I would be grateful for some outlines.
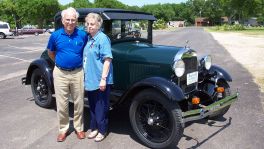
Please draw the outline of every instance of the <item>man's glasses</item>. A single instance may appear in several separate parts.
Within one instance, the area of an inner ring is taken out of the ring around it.
[[[71,23],[69,22],[73,23],[76,23],[76,19],[65,19],[66,23]]]

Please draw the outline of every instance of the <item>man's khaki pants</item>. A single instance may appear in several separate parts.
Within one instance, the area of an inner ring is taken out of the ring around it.
[[[60,69],[55,66],[53,71],[54,83],[56,99],[57,109],[57,114],[59,121],[59,133],[66,133],[69,129],[69,97],[71,97],[73,101],[74,105],[74,115],[73,122],[75,130],[79,132],[84,130],[83,129],[83,122],[84,94],[84,75],[83,70],[82,68],[74,70],[75,71],[65,71]]]

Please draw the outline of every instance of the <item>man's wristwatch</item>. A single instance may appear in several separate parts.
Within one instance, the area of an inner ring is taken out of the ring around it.
[[[106,77],[103,77],[100,79],[106,81]]]

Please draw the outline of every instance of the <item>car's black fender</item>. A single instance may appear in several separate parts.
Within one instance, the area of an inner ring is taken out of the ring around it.
[[[49,87],[50,87],[53,93],[54,93],[53,80],[53,74],[52,76],[53,68],[54,66],[49,62],[45,59],[43,58],[39,58],[39,59],[32,61],[27,71],[26,77],[25,84],[28,85],[31,83],[31,77],[35,69],[39,68],[41,71],[42,72],[43,72],[45,77],[47,77],[48,82],[47,82]]]
[[[211,74],[216,73],[216,78],[214,79],[218,80],[223,79],[229,82],[232,82],[232,78],[230,74],[229,76],[229,73],[222,68],[216,65],[212,65],[210,69],[209,68],[209,73]]]
[[[160,92],[170,100],[179,102],[180,101],[184,100],[185,98],[184,94],[181,88],[171,81],[161,77],[150,77],[137,82],[130,87],[122,96],[120,101],[121,103],[125,101],[127,100],[125,99],[131,99],[134,95],[143,90],[148,88],[152,88]]]

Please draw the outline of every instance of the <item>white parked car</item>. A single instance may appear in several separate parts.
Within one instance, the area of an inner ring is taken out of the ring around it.
[[[9,24],[6,22],[4,22],[0,21],[0,39],[3,39],[7,37],[5,36],[12,36],[13,34],[13,33],[10,28]]]
[[[51,28],[46,31],[47,32],[51,34],[55,31],[55,28]]]

